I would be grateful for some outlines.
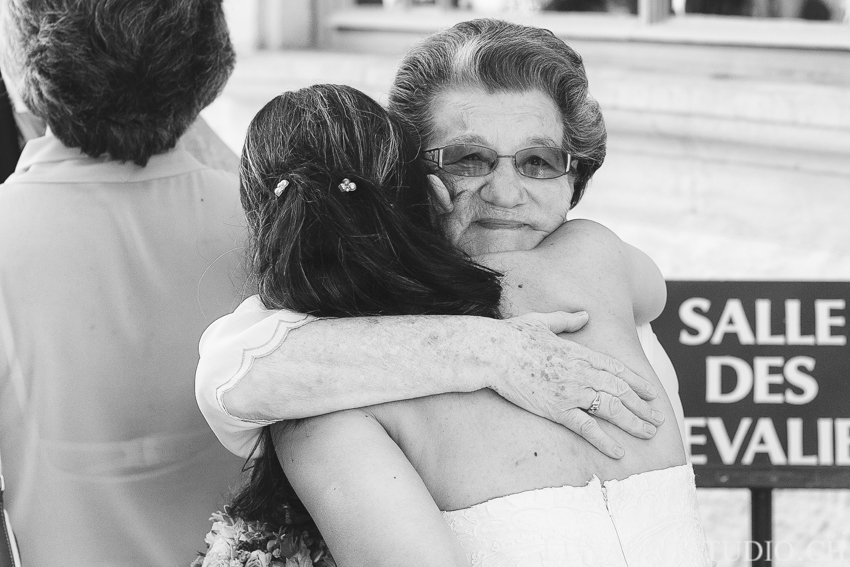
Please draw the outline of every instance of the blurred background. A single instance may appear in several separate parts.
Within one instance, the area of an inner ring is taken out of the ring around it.
[[[240,59],[223,96],[204,112],[205,119],[233,150],[239,153],[246,126],[257,110],[279,92],[321,82],[350,84],[383,101],[401,56],[418,39],[466,19],[488,14],[550,29],[583,55],[592,93],[602,105],[609,133],[608,156],[574,215],[600,221],[654,258],[668,279],[771,280],[850,280],[850,0],[650,0],[232,0],[224,0]],[[850,565],[850,490],[777,490],[774,499],[774,540],[786,543],[773,562],[781,567]],[[701,509],[717,566],[748,565],[746,543],[750,536],[750,502],[747,490],[700,489]],[[822,553],[814,557],[804,552],[815,544]],[[681,388],[688,388],[687,376],[680,376]]]

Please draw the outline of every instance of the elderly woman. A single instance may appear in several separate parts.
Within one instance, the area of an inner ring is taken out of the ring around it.
[[[658,558],[654,565],[704,564],[704,546],[695,508],[693,480],[676,426],[659,418],[675,414],[675,389],[658,380],[637,345],[652,334],[646,325],[658,312],[658,273],[646,286],[623,275],[638,266],[627,246],[594,228],[564,223],[604,156],[605,132],[598,106],[589,96],[580,58],[562,42],[544,30],[486,20],[464,23],[428,39],[405,57],[390,95],[390,109],[417,126],[424,141],[422,155],[449,190],[442,193],[446,233],[468,254],[506,274],[502,314],[507,316],[536,311],[588,309],[591,323],[574,340],[617,358],[648,379],[658,395],[647,408],[615,380],[613,389],[562,370],[582,367],[568,351],[545,367],[521,346],[544,342],[521,342],[527,329],[502,334],[505,324],[481,318],[457,329],[451,317],[315,320],[309,315],[266,310],[251,300],[205,334],[197,384],[200,403],[214,429],[229,447],[246,455],[264,423],[342,409],[340,393],[350,394],[349,405],[371,406],[308,420],[299,427],[283,428],[275,448],[293,485],[344,564],[446,565],[462,561],[440,534],[439,510],[463,510],[446,516],[468,556],[483,565],[566,565],[627,564]],[[607,452],[603,455],[574,433],[525,412],[480,387],[506,383],[503,375],[524,366],[575,398],[551,402],[547,412],[539,401],[515,395],[518,404],[570,425]],[[322,367],[329,344],[362,368]],[[477,373],[484,376],[472,387],[444,384]],[[480,391],[375,405],[445,391]],[[290,348],[278,377],[269,359]],[[312,344],[308,331],[321,328],[332,336]],[[367,326],[393,329],[381,344]],[[640,502],[640,493],[666,499],[657,506]],[[474,526],[484,522],[499,528],[484,534]],[[430,356],[450,361],[442,369],[427,361]],[[468,338],[479,329],[480,353]],[[589,414],[601,415],[620,426],[594,421]],[[254,165],[247,144],[242,164]],[[529,492],[541,487],[558,487],[554,492]],[[530,521],[523,529],[513,513]],[[312,391],[300,386],[315,378]],[[665,537],[679,543],[665,548]],[[606,510],[609,491],[614,508]],[[649,351],[650,363],[660,359]]]
[[[205,106],[215,99],[232,71],[234,58],[220,0],[169,1],[95,0],[8,0],[3,3],[4,78],[11,79],[29,110],[48,124],[48,135],[27,143],[14,174],[0,188],[0,441],[6,485],[6,502],[20,542],[24,565],[111,566],[156,566],[189,564],[196,534],[207,525],[209,510],[237,477],[240,462],[221,447],[197,410],[192,389],[199,335],[213,319],[231,310],[240,284],[233,271],[240,259],[228,260],[236,232],[243,224],[235,175],[207,168],[188,154],[179,140]]]

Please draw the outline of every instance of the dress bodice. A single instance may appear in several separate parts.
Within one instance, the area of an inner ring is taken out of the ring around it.
[[[473,567],[708,567],[710,563],[704,534],[699,517],[693,471],[689,464],[638,474],[619,481],[613,480],[602,483],[595,477],[584,487],[563,486],[528,491],[497,498],[465,509],[443,513],[445,519],[462,544]]]

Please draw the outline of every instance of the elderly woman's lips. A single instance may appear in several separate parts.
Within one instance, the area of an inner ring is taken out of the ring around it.
[[[491,230],[513,230],[520,229],[526,226],[526,224],[521,222],[497,219],[480,219],[474,222],[483,228]]]

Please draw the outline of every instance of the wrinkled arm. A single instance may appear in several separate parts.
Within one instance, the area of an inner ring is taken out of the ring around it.
[[[279,348],[267,356],[255,360],[249,373],[233,388],[223,395],[223,402],[233,416],[259,420],[295,419],[320,415],[341,410],[449,392],[470,392],[490,386],[504,370],[495,366],[494,345],[506,341],[508,328],[496,321],[483,318],[434,316],[406,317],[389,316],[318,320],[290,332]]]
[[[350,410],[311,419],[296,425],[278,426],[274,429],[276,451],[287,477],[322,533],[339,567],[354,566],[393,567],[403,565],[422,567],[465,567],[468,562],[458,541],[446,523],[421,479],[400,449],[367,410]]]
[[[532,314],[504,321],[473,317],[428,316],[336,319],[316,321],[291,331],[274,352],[253,361],[247,374],[223,394],[222,400],[230,415],[243,420],[274,421],[298,419],[353,408],[449,392],[467,392],[489,387],[519,407],[570,428],[612,458],[623,456],[613,439],[594,426],[565,416],[570,408],[586,408],[589,391],[604,391],[618,397],[630,394],[626,407],[638,417],[658,426],[662,420],[635,393],[647,400],[658,395],[650,384],[611,358],[557,337],[555,333],[575,331],[586,323],[586,316],[560,313]]]

